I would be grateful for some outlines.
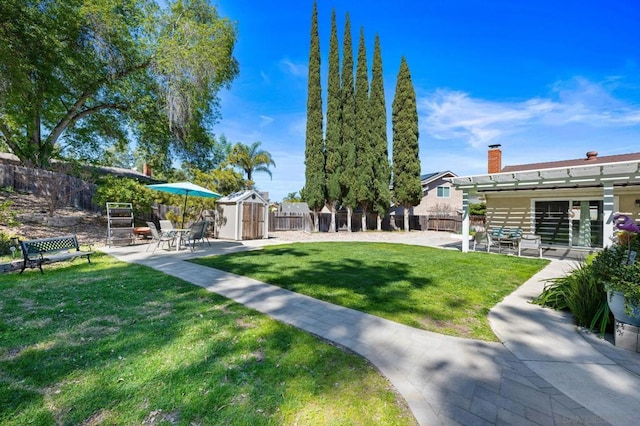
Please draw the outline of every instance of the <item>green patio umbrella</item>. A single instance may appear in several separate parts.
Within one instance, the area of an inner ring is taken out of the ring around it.
[[[187,200],[188,196],[194,196],[208,198],[221,198],[222,195],[190,182],[186,181],[182,182],[159,184],[147,185],[148,188],[160,191],[174,194],[185,195],[181,228],[183,228],[184,224]]]

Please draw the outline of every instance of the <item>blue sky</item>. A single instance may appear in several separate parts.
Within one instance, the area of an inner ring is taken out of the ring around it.
[[[360,28],[364,28],[369,74],[371,70],[375,34],[380,36],[389,126],[397,73],[402,55],[406,57],[417,96],[420,136],[420,156],[423,173],[449,170],[461,176],[487,173],[487,145],[502,144],[504,165],[582,158],[587,151],[595,150],[602,156],[640,151],[640,6],[635,0],[599,1],[547,0],[525,1],[501,0],[317,0],[324,93],[326,97],[329,37],[332,9],[336,11],[340,49],[342,45],[345,17],[349,12],[355,58]],[[220,93],[222,120],[213,128],[216,135],[224,134],[230,142],[260,143],[274,158],[273,178],[259,173],[254,176],[259,190],[268,191],[272,201],[281,201],[288,193],[299,191],[304,185],[304,161],[308,63],[313,0],[213,0],[221,14],[237,22],[239,34],[235,55],[240,64],[240,74],[229,89]]]

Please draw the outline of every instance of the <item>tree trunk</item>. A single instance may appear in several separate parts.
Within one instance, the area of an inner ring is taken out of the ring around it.
[[[352,217],[353,211],[352,207],[347,207],[347,230],[348,232],[352,232]]]
[[[409,208],[405,206],[404,209],[404,228],[405,232],[409,232],[410,228],[409,223]]]
[[[334,202],[330,203],[329,208],[331,212],[331,218],[329,230],[328,232],[333,232],[333,233],[337,232],[336,225],[336,204],[337,203]]]
[[[381,231],[382,229],[382,217],[380,213],[378,213],[377,216],[377,231]]]
[[[319,218],[318,211],[316,210],[313,211],[314,217],[314,232],[318,233],[319,231]]]
[[[363,232],[367,232],[367,212],[366,208],[362,208],[361,228],[362,233]]]

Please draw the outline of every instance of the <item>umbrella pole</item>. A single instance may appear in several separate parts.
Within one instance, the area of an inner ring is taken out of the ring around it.
[[[182,220],[181,229],[184,229],[184,223],[186,210],[188,194],[188,190],[185,194],[184,207],[183,206]]]

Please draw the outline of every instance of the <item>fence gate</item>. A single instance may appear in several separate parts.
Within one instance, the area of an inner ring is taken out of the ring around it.
[[[242,203],[242,240],[259,239],[264,237],[264,205],[257,203]]]

